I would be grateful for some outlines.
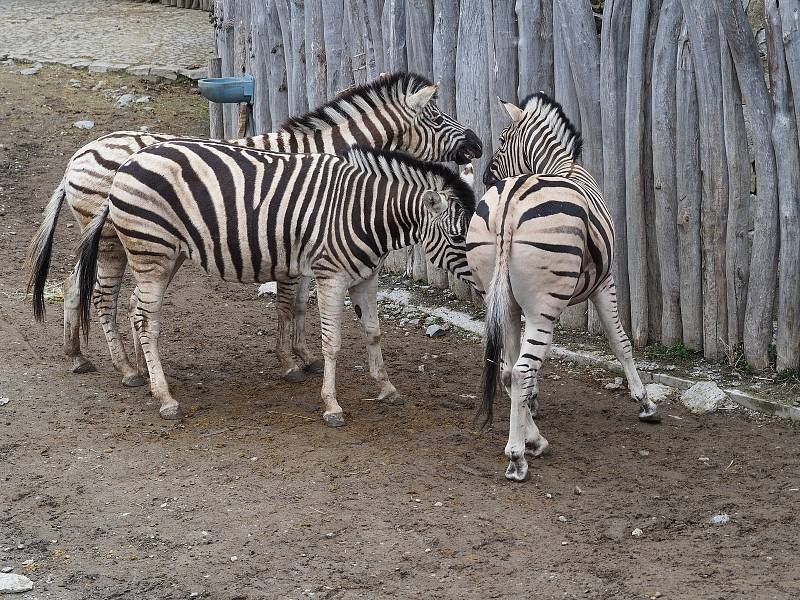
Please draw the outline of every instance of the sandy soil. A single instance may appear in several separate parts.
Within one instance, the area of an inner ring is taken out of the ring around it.
[[[67,158],[81,143],[108,131],[145,124],[171,132],[204,133],[204,103],[183,86],[145,87],[131,79],[103,76],[110,87],[128,85],[154,96],[155,112],[115,108],[102,91],[87,91],[100,78],[50,67],[27,79],[0,66],[0,257],[0,395],[11,399],[0,411],[0,567],[11,566],[36,582],[28,598],[188,598],[192,593],[219,600],[274,598],[579,598],[788,599],[800,596],[800,457],[797,430],[784,423],[729,414],[695,417],[677,405],[664,405],[662,426],[641,425],[626,392],[603,390],[607,377],[551,362],[542,383],[540,427],[553,446],[549,456],[532,463],[530,481],[512,485],[503,478],[507,407],[501,407],[494,430],[478,433],[468,395],[478,393],[480,344],[453,334],[432,341],[413,327],[407,337],[396,322],[384,322],[385,357],[395,384],[406,398],[405,406],[385,406],[366,399],[376,390],[363,366],[365,353],[357,330],[348,319],[339,377],[339,396],[349,421],[345,429],[331,430],[320,421],[319,378],[295,386],[282,383],[272,349],[273,307],[252,288],[219,283],[184,267],[170,289],[163,336],[166,373],[188,416],[180,426],[161,420],[146,389],[125,390],[111,369],[100,329],[93,329],[88,348],[100,371],[80,376],[68,373],[60,345],[62,309],[51,304],[45,324],[36,324],[22,295],[24,250]],[[78,232],[62,214],[51,275],[56,282],[67,273]],[[98,123],[91,132],[71,128],[72,121],[89,117]],[[714,527],[708,519],[717,512],[730,514],[730,523]],[[83,81],[81,89],[69,87],[71,78]]]

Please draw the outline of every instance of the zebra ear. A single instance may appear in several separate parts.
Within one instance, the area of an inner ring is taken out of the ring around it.
[[[443,213],[447,208],[447,202],[443,196],[443,195],[436,191],[432,190],[426,190],[423,195],[423,202],[425,209],[433,216]]]
[[[498,100],[502,105],[511,118],[513,122],[517,123],[522,119],[524,115],[524,111],[513,103],[504,101],[498,97]]]
[[[409,96],[407,100],[408,105],[413,109],[419,111],[425,107],[438,90],[438,86],[436,84],[427,86]]]

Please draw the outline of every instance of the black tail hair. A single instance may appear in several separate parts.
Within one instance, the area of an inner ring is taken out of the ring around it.
[[[32,292],[32,299],[34,316],[37,321],[43,321],[45,314],[44,290],[51,262],[53,241],[59,214],[66,196],[63,179],[54,192],[47,206],[43,221],[30,243],[26,262],[29,274],[27,289],[28,293]]]
[[[503,343],[503,334],[500,320],[489,318],[489,310],[487,306],[487,314],[485,335],[484,362],[481,382],[482,400],[477,417],[483,417],[480,429],[484,429],[493,422],[493,407],[498,385],[498,377],[501,367]]]
[[[77,251],[79,258],[77,270],[77,275],[79,294],[79,322],[85,339],[88,339],[88,332],[90,324],[90,306],[96,280],[99,244],[104,224],[109,214],[109,202],[107,199],[99,211],[84,232]]]

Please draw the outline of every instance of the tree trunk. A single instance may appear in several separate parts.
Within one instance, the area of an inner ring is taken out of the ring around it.
[[[506,101],[517,103],[517,84],[518,78],[516,41],[518,37],[516,28],[514,8],[515,0],[484,0],[484,18],[486,24],[487,48],[489,64],[489,100],[492,134],[492,140],[496,140],[508,123],[508,115],[499,102],[495,101],[498,97]]]
[[[406,0],[406,15],[407,21],[406,28],[408,39],[408,70],[432,78],[433,70],[433,49],[432,45],[433,31],[433,0]]]
[[[224,137],[223,105],[209,101],[209,110],[210,124],[209,137],[212,139],[219,139]],[[209,59],[208,74],[209,78],[222,77],[222,62],[219,57]]]
[[[794,100],[794,107],[797,131],[800,132],[800,3],[782,1],[780,5],[784,48],[792,96]]]
[[[780,238],[777,334],[776,338],[777,370],[797,369],[800,365],[800,153],[798,147],[797,123],[792,108],[791,85],[783,42],[784,36],[777,0],[766,0],[767,34],[770,79],[775,109],[774,122],[772,133],[776,155],[781,157],[777,164],[780,225]]]
[[[328,98],[327,81],[327,64],[323,26],[322,0],[305,0],[304,28],[305,42],[305,58],[307,77],[307,99],[309,107],[314,108],[326,102]]]
[[[353,57],[353,45],[361,42],[354,40],[353,26],[351,16],[351,11],[349,7],[349,0],[345,0],[342,23],[342,36],[340,70],[340,76],[343,90],[356,84],[352,55]]]
[[[340,92],[343,88],[341,74],[342,34],[342,23],[344,16],[344,0],[323,0],[322,7],[324,23],[323,29],[327,68],[326,70],[328,95],[332,96]]]
[[[272,131],[277,131],[281,124],[286,121],[289,116],[288,103],[288,84],[284,40],[281,31],[281,26],[278,14],[278,0],[270,0],[268,17],[266,23],[267,27],[269,75],[270,97],[270,111],[272,119]]]
[[[382,24],[384,44],[384,60],[385,68],[390,72],[407,71],[406,24],[406,13],[404,0],[385,0],[383,11]]]
[[[652,105],[652,134],[653,168],[656,209],[656,227],[660,269],[662,302],[661,343],[670,346],[681,341],[682,327],[680,311],[680,278],[678,260],[677,235],[676,148],[675,132],[676,112],[676,62],[678,41],[682,18],[681,0],[665,0],[661,9],[653,56]]]
[[[367,24],[365,18],[365,7],[362,0],[348,0],[348,4],[349,8],[346,12],[350,36],[349,37],[349,45],[353,76],[356,85],[362,85],[366,83],[369,78],[367,70],[368,66],[368,49],[366,45],[367,35]]]
[[[732,55],[740,88],[747,102],[753,125],[753,149],[756,157],[755,166],[758,189],[758,200],[754,209],[754,229],[744,334],[744,350],[747,361],[757,370],[769,367],[768,349],[772,339],[774,293],[777,273],[775,267],[778,256],[778,203],[775,153],[772,143],[773,110],[764,79],[762,66],[755,39],[740,0],[714,0]]]
[[[517,44],[518,50],[519,78],[517,96],[520,101],[540,90],[553,97],[554,86],[553,0],[517,0],[515,9],[517,17],[519,35]]]
[[[624,328],[630,332],[631,327],[630,310],[630,293],[627,256],[627,235],[625,177],[625,112],[627,88],[627,71],[630,37],[631,0],[605,0],[601,41],[600,84],[601,117],[604,147],[603,158],[603,185],[604,197],[609,207],[615,229],[615,256],[613,271],[616,284],[619,315]]]
[[[218,38],[218,54],[222,60],[222,76],[227,77],[238,75],[235,71],[235,38],[234,34],[235,4],[234,0],[225,0],[219,4],[221,11],[220,17],[221,27]],[[228,103],[223,105],[224,127],[224,137],[230,139],[235,137],[238,118],[238,105]]]
[[[726,245],[726,273],[728,285],[728,345],[733,350],[739,349],[743,339],[742,335],[744,322],[749,271],[749,226],[751,170],[746,131],[741,95],[727,41],[721,30],[721,59],[726,153],[728,162],[729,188]]]
[[[372,59],[373,63],[371,67],[374,74],[373,79],[381,73],[385,71],[383,34],[381,17],[383,8],[384,0],[367,0],[366,12],[373,49]]]
[[[275,4],[278,17],[283,46],[283,51],[285,63],[285,70],[287,77],[287,106],[290,117],[299,114],[294,110],[299,103],[299,100],[295,98],[297,92],[293,86],[294,77],[293,72],[294,62],[292,48],[292,33],[291,14],[289,6],[290,0],[272,0]]]
[[[677,221],[678,256],[681,283],[680,292],[683,343],[691,349],[701,351],[703,346],[702,323],[702,262],[700,226],[702,196],[699,145],[699,111],[692,56],[684,14],[684,23],[678,45],[676,89],[676,99],[681,108],[676,114],[676,145]]]
[[[272,122],[270,96],[270,66],[269,61],[270,51],[270,41],[268,29],[269,9],[269,3],[262,0],[250,0],[250,5],[252,40],[253,50],[251,60],[251,72],[254,77],[254,90],[253,107],[254,129],[257,135],[272,131]]]

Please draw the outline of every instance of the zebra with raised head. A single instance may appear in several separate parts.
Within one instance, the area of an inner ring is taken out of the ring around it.
[[[383,366],[377,308],[377,274],[388,252],[416,243],[422,244],[430,261],[471,282],[465,254],[465,230],[475,208],[472,190],[457,174],[442,166],[418,161],[403,154],[358,147],[341,156],[270,153],[217,142],[178,140],[151,145],[130,157],[117,172],[106,203],[84,233],[78,268],[80,319],[87,328],[99,246],[107,222],[114,225],[137,284],[131,320],[147,362],[152,394],[161,403],[160,414],[165,418],[180,418],[180,407],[169,391],[158,352],[161,306],[165,290],[185,257],[211,275],[241,282],[294,282],[301,277],[316,277],[325,365],[322,392],[325,422],[335,427],[345,422],[335,395],[335,360],[341,344],[340,319],[347,291],[366,335],[370,372],[380,386],[378,400],[397,394]]]
[[[437,88],[429,79],[415,74],[399,73],[384,76],[368,84],[345,91],[326,104],[303,116],[290,119],[275,133],[237,140],[229,143],[252,148],[290,152],[341,154],[354,144],[403,151],[421,160],[466,162],[482,154],[481,142],[474,133],[440,110],[433,99]],[[49,267],[57,217],[65,199],[83,230],[87,226],[107,197],[116,170],[135,152],[154,143],[181,138],[176,136],[135,132],[115,132],[86,145],[73,155],[61,182],[47,205],[43,222],[31,243],[29,257],[30,268],[29,291],[33,291],[34,314],[39,321],[44,317],[44,287]],[[111,225],[103,233],[98,260],[98,284],[95,302],[114,366],[123,376],[125,386],[143,385],[146,366],[135,336],[137,364],[132,364],[120,338],[116,318],[119,290],[128,259]],[[292,348],[308,370],[320,371],[322,367],[305,345],[304,321],[310,281],[302,279],[298,282],[280,283],[278,291],[279,324],[275,347],[288,381],[301,381],[305,373],[292,358]],[[94,365],[81,353],[78,312],[78,293],[74,270],[64,283],[64,352],[72,361],[72,371],[78,373],[94,370]],[[292,347],[287,336],[287,326],[293,315],[294,321]]]
[[[632,397],[639,402],[639,419],[648,422],[660,421],[655,404],[649,398],[636,370],[629,341],[619,321],[612,269],[614,242],[614,225],[594,178],[576,162],[581,150],[581,135],[569,121],[558,103],[541,93],[528,98],[520,108],[510,103],[502,103],[512,120],[500,138],[499,145],[484,174],[484,182],[491,187],[478,204],[467,235],[468,260],[476,287],[486,294],[486,332],[482,411],[491,422],[498,375],[502,365],[502,382],[511,399],[511,423],[505,452],[510,461],[505,477],[518,481],[527,477],[526,451],[537,457],[549,446],[533,420],[538,411],[538,373],[549,350],[556,322],[566,306],[590,299],[595,305],[615,355],[623,366]],[[524,331],[520,316],[525,315]]]

